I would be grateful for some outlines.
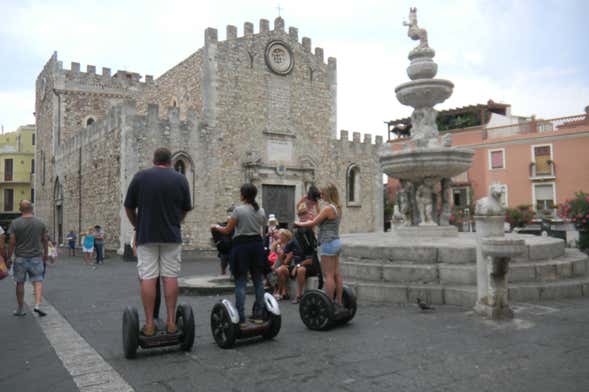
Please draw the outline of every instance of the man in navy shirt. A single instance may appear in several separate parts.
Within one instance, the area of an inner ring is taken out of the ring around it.
[[[128,219],[135,228],[138,260],[137,266],[141,285],[141,295],[145,313],[146,323],[142,330],[143,335],[152,336],[155,332],[155,328],[153,316],[155,303],[157,279],[162,276],[167,314],[167,332],[174,333],[177,329],[175,322],[175,310],[178,294],[177,278],[180,271],[181,255],[181,222],[192,207],[188,183],[185,177],[171,168],[171,152],[166,148],[159,148],[154,152],[153,167],[138,172],[130,183],[124,203]]]

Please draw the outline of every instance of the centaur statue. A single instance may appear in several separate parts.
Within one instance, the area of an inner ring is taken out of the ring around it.
[[[410,8],[409,19],[409,23],[404,21],[403,24],[405,26],[409,26],[408,32],[408,36],[413,40],[418,40],[421,42],[416,49],[428,48],[427,30],[419,27],[417,23],[417,18],[416,13],[417,9],[414,7]]]

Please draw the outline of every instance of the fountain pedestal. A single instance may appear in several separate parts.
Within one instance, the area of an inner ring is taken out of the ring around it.
[[[475,214],[477,244],[476,255],[477,297],[474,309],[479,314],[494,320],[511,319],[513,314],[508,302],[508,273],[510,260],[514,257],[525,252],[525,243],[523,239],[506,238],[504,232],[505,214],[504,207],[500,204],[501,188],[494,185],[491,189],[491,195],[481,199],[477,202]]]

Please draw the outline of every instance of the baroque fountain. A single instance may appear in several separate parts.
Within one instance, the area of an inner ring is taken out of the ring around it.
[[[397,98],[401,103],[414,108],[411,118],[411,137],[401,151],[393,151],[390,147],[381,153],[380,160],[383,172],[389,176],[400,180],[402,188],[398,195],[401,212],[405,226],[395,231],[400,235],[413,236],[418,234],[432,236],[457,236],[457,231],[453,226],[449,226],[450,206],[449,186],[451,178],[464,172],[470,167],[474,152],[471,150],[451,147],[451,138],[449,133],[440,139],[436,122],[437,112],[432,106],[443,102],[452,95],[454,84],[447,80],[434,78],[437,73],[437,64],[432,60],[436,52],[428,46],[427,31],[417,25],[416,8],[410,10],[410,23],[403,23],[408,26],[408,36],[414,40],[419,40],[419,45],[411,50],[408,57],[411,62],[406,71],[411,81],[399,85],[395,90]],[[437,214],[438,203],[442,210]],[[440,192],[436,191],[438,183]]]
[[[415,302],[418,297],[429,303],[459,305],[474,308],[476,312],[491,318],[509,318],[514,316],[508,302],[519,301],[525,302],[566,297],[589,296],[589,258],[578,250],[565,248],[564,241],[555,238],[503,233],[504,209],[500,204],[497,191],[491,185],[491,194],[478,201],[475,213],[477,233],[459,233],[457,229],[449,224],[451,178],[465,172],[470,167],[474,152],[465,148],[452,147],[450,133],[440,137],[436,123],[437,112],[433,107],[449,98],[453,91],[453,83],[443,79],[436,79],[437,65],[433,60],[436,51],[429,47],[427,31],[418,26],[416,9],[412,8],[409,15],[408,36],[420,44],[409,52],[410,64],[406,71],[411,80],[396,87],[396,96],[401,103],[414,108],[411,118],[411,138],[383,146],[379,159],[384,173],[400,181],[402,188],[397,194],[399,220],[404,222],[390,232],[342,234],[343,251],[341,258],[341,267],[345,282],[355,288],[359,301],[390,303]]]

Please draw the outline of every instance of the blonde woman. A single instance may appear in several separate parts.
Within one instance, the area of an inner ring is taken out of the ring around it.
[[[343,281],[339,266],[339,256],[341,248],[341,242],[339,236],[339,229],[342,213],[341,205],[338,191],[334,184],[330,183],[320,188],[320,198],[328,204],[322,208],[318,216],[308,222],[296,221],[294,225],[300,227],[311,227],[318,226],[319,230],[318,240],[319,242],[319,254],[321,261],[321,267],[324,277],[325,290],[330,299],[335,297],[336,307],[342,307]]]

